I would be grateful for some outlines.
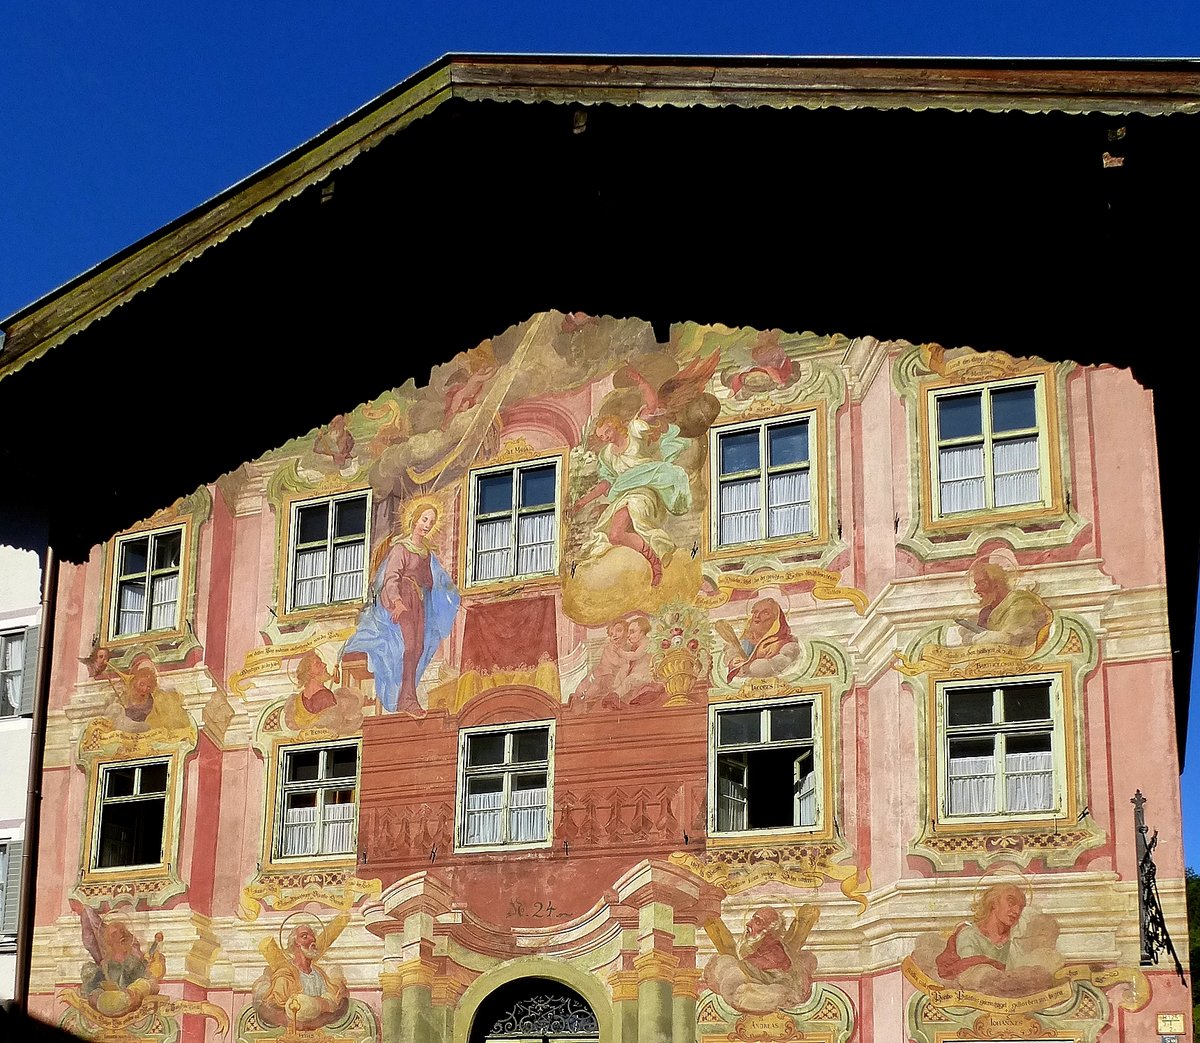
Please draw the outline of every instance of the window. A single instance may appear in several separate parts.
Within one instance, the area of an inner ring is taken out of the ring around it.
[[[365,583],[368,501],[367,493],[357,493],[293,504],[291,520],[291,544],[289,610],[361,600]]]
[[[814,533],[813,501],[814,497],[810,442],[810,417],[793,417],[717,430],[714,435],[717,472],[715,499],[717,504],[716,545],[720,547],[791,537],[806,536]]]
[[[779,701],[754,705],[740,704],[734,708],[713,710],[714,751],[715,819],[712,825],[716,833],[817,827],[819,817],[818,786],[820,775],[816,700],[807,699],[799,701]]]
[[[162,630],[175,630],[179,624],[179,613],[183,527],[119,537],[116,543],[111,634],[117,637]]]
[[[931,421],[936,448],[934,472],[938,513],[941,517],[973,511],[1045,504],[1048,490],[1042,433],[1044,409],[1041,379],[979,386],[934,393]]]
[[[350,854],[356,850],[357,796],[359,761],[359,742],[319,747],[284,747],[281,752],[280,810],[276,852],[282,858]]]
[[[22,704],[24,664],[26,653],[26,631],[18,631],[0,634],[0,717],[14,716],[20,713]]]
[[[515,466],[472,472],[470,484],[470,583],[479,583],[552,574],[557,568],[557,542],[558,462],[541,460]]]
[[[1057,812],[1060,806],[1056,758],[1062,743],[1056,686],[1049,678],[943,687],[944,812],[947,817],[1027,814]]]
[[[163,844],[169,761],[147,761],[135,763],[126,762],[103,766],[99,778],[99,809],[93,869],[105,869],[159,865],[164,861]]]
[[[545,843],[549,839],[552,724],[538,723],[501,730],[471,730],[462,732],[459,758],[461,806],[460,847]]]

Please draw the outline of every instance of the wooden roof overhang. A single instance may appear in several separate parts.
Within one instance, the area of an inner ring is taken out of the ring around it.
[[[1181,736],[1185,727],[1200,534],[1188,489],[1195,461],[1184,419],[1195,410],[1195,245],[1200,237],[1200,63],[1183,61],[1073,61],[447,56],[220,195],[0,322],[0,460],[7,490],[0,502],[0,541],[55,550],[67,560],[206,481],[406,379],[424,380],[431,366],[544,308],[644,317],[661,331],[683,319],[945,343],[1128,367],[1155,393]]]

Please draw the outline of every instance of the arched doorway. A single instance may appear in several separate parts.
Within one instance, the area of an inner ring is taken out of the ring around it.
[[[473,1021],[469,1043],[599,1043],[599,1029],[596,1015],[586,1000],[576,991],[561,983],[547,978],[524,977],[500,986],[481,1003]]]

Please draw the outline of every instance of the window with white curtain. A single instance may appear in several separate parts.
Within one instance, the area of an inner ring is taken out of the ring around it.
[[[1060,781],[1056,764],[1062,740],[1055,683],[1050,679],[1021,680],[948,686],[942,688],[942,742],[944,793],[943,808],[947,817],[1054,813],[1060,809]]]
[[[811,535],[815,530],[813,473],[811,465],[812,415],[789,417],[713,429],[713,456],[716,475],[714,494],[715,545],[721,547]]]
[[[169,761],[119,762],[103,766],[99,775],[97,802],[97,818],[92,860],[92,869],[110,869],[161,864],[164,860],[164,833]]]
[[[0,718],[18,715],[21,707],[24,664],[26,653],[25,643],[26,635],[24,630],[0,633]]]
[[[557,568],[559,461],[551,459],[471,472],[470,480],[469,583],[476,584],[553,574]]]
[[[819,824],[820,759],[817,699],[808,698],[799,700],[776,700],[760,703],[740,703],[730,708],[716,708],[711,712],[712,750],[710,805],[714,810],[710,829],[716,834],[778,829],[812,829]]]
[[[115,544],[111,629],[112,636],[118,637],[163,630],[175,630],[179,627],[181,594],[181,567],[184,531],[183,526],[118,537]]]
[[[1038,379],[941,390],[933,393],[931,420],[935,445],[933,465],[938,514],[942,517],[977,511],[1043,504],[1048,496],[1048,482],[1043,463],[1043,383]]]
[[[509,846],[543,844],[549,840],[551,767],[553,742],[552,723],[538,722],[501,729],[472,729],[461,732],[459,762],[460,812],[458,834],[460,847]]]
[[[291,516],[289,611],[345,602],[361,601],[365,585],[369,495],[360,492],[292,504]]]
[[[359,741],[322,746],[285,747],[281,750],[279,798],[276,821],[276,858],[350,854],[356,850],[357,811],[358,805]]]

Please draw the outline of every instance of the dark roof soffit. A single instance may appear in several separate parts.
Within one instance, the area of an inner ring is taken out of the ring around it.
[[[790,58],[495,55],[446,55],[267,166],[0,322],[6,339],[0,343],[0,379],[59,344],[214,245],[347,164],[375,144],[437,108],[448,99],[656,106],[700,106],[973,110],[1157,115],[1171,113],[1200,114],[1200,60]]]

